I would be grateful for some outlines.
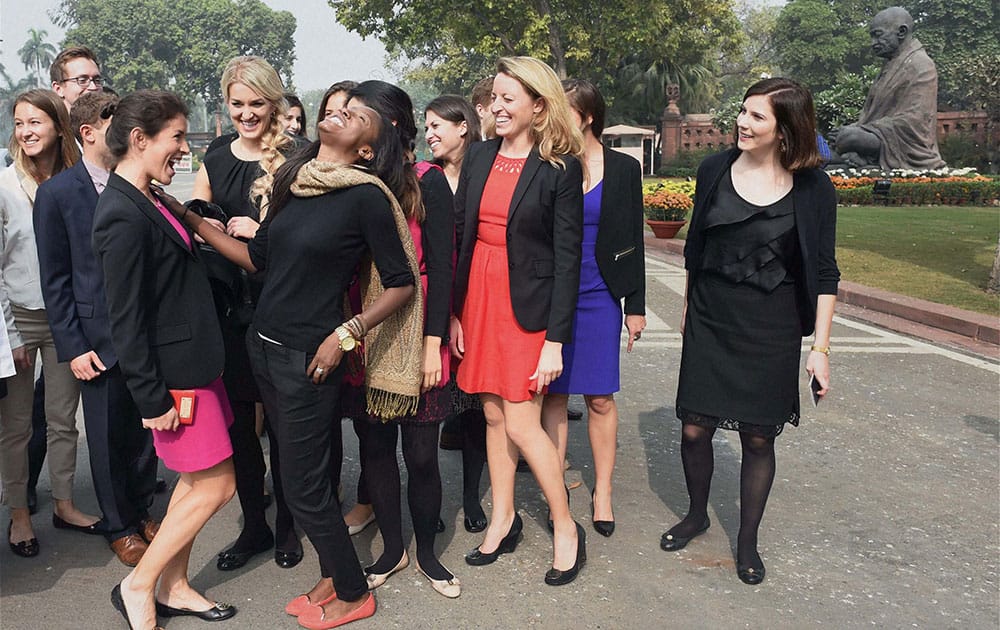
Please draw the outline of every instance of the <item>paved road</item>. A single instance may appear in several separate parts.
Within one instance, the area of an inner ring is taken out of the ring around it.
[[[739,441],[735,435],[720,431],[716,438],[716,474],[711,501],[712,529],[682,552],[667,555],[658,548],[659,535],[685,512],[687,502],[678,449],[679,428],[673,407],[680,343],[678,331],[683,271],[665,260],[649,257],[649,328],[633,354],[624,356],[615,505],[618,531],[607,540],[588,530],[588,564],[576,583],[557,590],[541,583],[550,555],[544,504],[530,475],[518,475],[518,506],[525,519],[525,539],[516,552],[487,567],[466,567],[461,556],[481,540],[461,528],[459,455],[441,452],[447,531],[438,538],[443,560],[463,580],[464,594],[455,602],[438,596],[412,568],[399,573],[378,592],[379,614],[356,628],[582,628],[747,627],[778,628],[839,627],[996,628],[1000,619],[998,588],[1000,477],[998,452],[999,364],[838,317],[834,327],[834,390],[815,410],[805,401],[801,427],[788,429],[777,441],[778,474],[761,532],[761,551],[768,568],[768,579],[758,587],[744,586],[735,576],[733,558],[738,522]],[[99,538],[53,530],[47,478],[42,479],[36,530],[44,551],[29,561],[0,550],[0,629],[125,627],[107,600],[110,588],[127,573]],[[263,556],[236,573],[217,572],[213,556],[238,534],[239,508],[235,501],[209,523],[195,545],[191,565],[194,584],[216,598],[237,604],[241,613],[225,627],[261,629],[296,627],[281,611],[284,603],[310,586],[318,575],[316,557],[306,542],[307,557],[297,569],[283,571]],[[574,514],[587,524],[592,473],[584,422],[571,424],[569,481],[584,481],[571,495]],[[85,444],[81,443],[76,495],[83,508],[96,511],[87,469]],[[354,538],[362,562],[370,562],[381,548],[375,527]],[[356,445],[347,429],[345,479],[349,488],[357,476]],[[179,618],[163,624],[171,630],[201,629],[204,622]]]

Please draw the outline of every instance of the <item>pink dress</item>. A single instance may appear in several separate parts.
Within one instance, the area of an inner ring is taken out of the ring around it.
[[[181,425],[174,431],[152,430],[153,440],[157,455],[169,469],[178,472],[194,472],[208,469],[231,457],[233,452],[228,430],[233,421],[233,416],[221,375],[204,387],[195,388],[196,398],[193,424]],[[190,236],[175,217],[158,200],[155,205],[182,237],[190,248],[191,244]]]

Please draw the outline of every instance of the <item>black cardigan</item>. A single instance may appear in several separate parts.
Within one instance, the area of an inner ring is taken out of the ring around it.
[[[818,294],[837,294],[840,275],[835,256],[837,194],[827,174],[822,169],[805,169],[793,173],[792,197],[801,264],[797,265],[796,286],[803,335],[811,335],[814,329]],[[685,266],[693,282],[701,266],[704,243],[703,219],[723,175],[742,152],[734,148],[708,157],[699,165],[693,213],[684,250]]]
[[[604,175],[599,224],[595,254],[599,270],[612,295],[617,299],[624,298],[624,314],[645,315],[645,294],[644,233],[641,166],[634,158],[605,146],[604,151]]]

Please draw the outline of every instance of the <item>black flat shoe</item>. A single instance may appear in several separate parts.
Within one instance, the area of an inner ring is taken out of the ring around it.
[[[663,551],[677,551],[683,549],[692,539],[705,532],[710,526],[710,520],[707,516],[701,527],[688,537],[682,537],[671,534],[669,530],[661,536],[660,546]]]
[[[737,575],[742,582],[749,585],[757,585],[764,581],[766,570],[762,562],[759,566],[755,566],[737,565]]]
[[[53,525],[56,529],[66,529],[76,531],[87,534],[96,535],[101,535],[104,533],[100,527],[99,528],[100,520],[88,526],[82,526],[73,524],[66,521],[57,515],[53,513],[52,519]]]
[[[592,490],[592,502],[591,507],[593,527],[599,534],[605,537],[609,537],[615,532],[615,520],[607,521],[601,521],[593,520],[594,512],[594,500],[595,490]]]
[[[40,549],[39,541],[34,537],[28,540],[15,543],[10,542],[10,538],[12,527],[12,520],[8,527],[7,535],[10,548],[14,554],[25,558],[38,556]]]
[[[301,548],[296,551],[283,551],[276,548],[274,554],[275,563],[281,568],[289,569],[298,565],[303,560],[303,552]]]
[[[257,546],[253,547],[248,550],[236,550],[232,547],[219,553],[217,560],[217,568],[222,571],[230,571],[238,569],[246,565],[249,560],[255,555],[268,551],[274,546],[274,541],[273,536],[268,536],[268,538]]]
[[[436,533],[442,533],[446,531],[446,526],[443,520],[439,517],[437,521],[435,529]]]
[[[575,523],[578,537],[578,546],[575,564],[569,569],[564,571],[552,568],[546,572],[544,580],[546,584],[553,586],[558,586],[567,584],[575,580],[580,570],[586,564],[586,547],[585,532],[583,528],[579,523]]]
[[[205,621],[220,621],[228,619],[232,617],[237,613],[237,609],[230,604],[226,603],[216,602],[214,606],[204,611],[197,611],[186,609],[174,608],[156,601],[156,612],[158,616],[168,617],[193,616]]]
[[[475,566],[482,566],[490,564],[496,561],[501,554],[514,552],[522,536],[523,522],[519,514],[515,514],[515,516],[508,534],[503,538],[495,551],[490,553],[484,553],[477,547],[464,556],[467,564]]]
[[[465,530],[471,533],[476,533],[484,531],[489,523],[485,517],[480,519],[478,518],[474,520],[467,516],[466,515],[463,522]]]

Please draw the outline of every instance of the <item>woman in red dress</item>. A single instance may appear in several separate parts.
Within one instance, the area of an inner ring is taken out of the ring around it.
[[[501,58],[494,82],[491,110],[495,119],[497,139],[471,146],[465,159],[456,196],[458,248],[454,310],[451,335],[452,352],[464,359],[458,371],[458,384],[462,391],[480,393],[487,421],[487,450],[494,509],[483,542],[465,557],[470,565],[486,565],[516,548],[523,523],[514,508],[513,494],[518,451],[524,455],[549,504],[554,525],[554,562],[544,581],[553,586],[573,581],[586,558],[584,532],[571,518],[558,452],[539,422],[545,387],[562,372],[562,344],[570,341],[578,288],[581,253],[582,223],[582,136],[573,123],[565,95],[556,74],[544,63],[529,57]]]

